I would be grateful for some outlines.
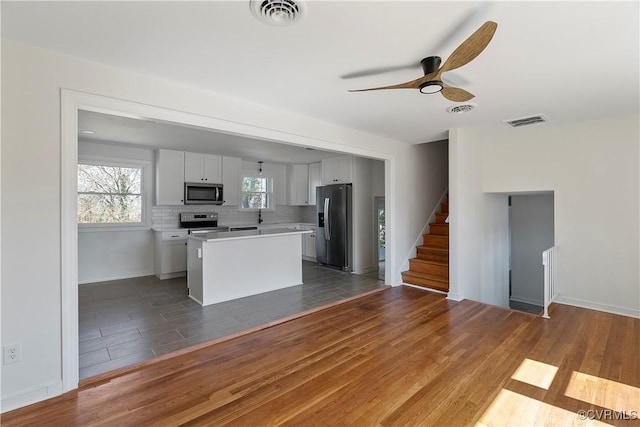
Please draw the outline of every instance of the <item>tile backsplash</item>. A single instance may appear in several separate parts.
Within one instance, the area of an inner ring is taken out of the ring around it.
[[[219,216],[218,221],[219,225],[252,225],[257,224],[258,212],[243,212],[239,211],[237,206],[154,206],[152,209],[152,227],[175,227],[179,226],[179,214],[185,212],[217,212]],[[315,206],[286,206],[277,206],[275,212],[263,211],[262,216],[264,224],[277,223],[314,223],[315,219]]]

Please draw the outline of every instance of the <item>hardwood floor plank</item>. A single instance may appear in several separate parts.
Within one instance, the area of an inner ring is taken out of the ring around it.
[[[301,426],[350,425],[365,426],[472,425],[480,421],[501,425],[517,422],[521,425],[554,425],[554,421],[587,425],[577,418],[577,411],[608,409],[597,405],[613,406],[619,411],[638,411],[636,397],[640,392],[640,367],[637,356],[640,345],[640,320],[557,304],[552,320],[470,301],[453,302],[438,294],[407,287],[389,289],[221,343],[214,344],[85,386],[56,398],[2,415],[2,426],[78,425],[133,426],[215,425],[244,426],[282,425]],[[547,389],[535,384],[536,371],[512,378],[526,359],[558,368]],[[636,425],[633,421],[602,419],[603,424]]]

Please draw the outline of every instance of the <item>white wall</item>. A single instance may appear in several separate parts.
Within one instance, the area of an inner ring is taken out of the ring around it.
[[[146,230],[135,229],[131,230],[110,231],[79,228],[78,239],[78,283],[88,283],[149,275],[153,274],[153,234],[148,225]],[[153,183],[154,172],[153,168],[154,154],[152,149],[127,147],[108,143],[100,143],[81,141],[78,144],[78,156],[80,161],[84,158],[104,158],[116,160],[139,160],[148,162],[151,166],[143,178]],[[153,198],[153,185],[147,187],[149,191],[148,197]],[[147,202],[147,209],[152,205]]]
[[[473,142],[467,133],[460,130],[451,130],[449,137],[449,204],[450,244],[450,299],[458,300],[466,298],[500,306],[508,307],[508,270],[509,266],[508,215],[508,200],[506,195],[482,193],[482,178],[481,147]]]
[[[639,116],[633,115],[624,117],[558,126],[541,125],[492,133],[453,131],[451,137],[451,221],[451,287],[466,298],[483,300],[475,288],[477,272],[504,256],[504,251],[486,249],[487,237],[493,234],[483,221],[501,209],[488,201],[492,196],[484,193],[512,193],[528,191],[555,191],[555,244],[559,247],[558,262],[558,284],[561,302],[640,317],[639,254],[638,223],[640,198],[638,141],[639,137]],[[498,233],[504,233],[502,223],[494,223]],[[491,256],[482,262],[484,252]],[[491,285],[481,282],[480,289]]]
[[[385,207],[387,219],[391,208],[401,209],[400,217],[393,221],[400,221],[407,234],[402,236],[403,242],[402,246],[406,252],[402,253],[400,268],[394,268],[393,272],[409,270],[408,259],[416,256],[416,245],[422,243],[422,236],[427,228],[431,213],[439,206],[439,202],[448,186],[448,141],[439,141],[412,147],[414,149],[400,152],[397,168],[411,170],[413,174],[406,174],[398,172],[398,180],[396,184],[397,191],[392,194],[385,194]],[[389,229],[387,223],[386,241],[393,237],[395,231]],[[385,268],[389,267],[389,260],[387,256]],[[401,281],[401,276],[396,279]]]
[[[295,114],[218,95],[186,85],[49,52],[2,39],[2,162],[1,166],[2,272],[2,343],[21,343],[23,361],[2,367],[2,410],[7,410],[55,395],[62,391],[61,295],[63,286],[73,286],[61,282],[62,253],[61,216],[61,88],[192,114],[217,120],[228,128],[252,128],[256,137],[364,156],[385,159],[385,177],[388,220],[388,242],[387,277],[390,284],[400,284],[400,269],[427,215],[446,186],[446,151],[438,147],[413,146]],[[444,174],[444,178],[425,182],[424,176],[430,173]]]
[[[544,299],[544,269],[542,263],[542,252],[554,246],[554,199],[553,194],[533,194],[529,195],[517,195],[511,196],[510,218],[511,278],[511,300],[542,306]]]
[[[374,238],[372,180],[372,159],[353,158],[353,187],[352,202],[353,210],[352,214],[353,220],[353,264],[352,268],[354,273],[366,273],[377,269],[374,247],[375,243]]]
[[[372,192],[374,197],[384,197],[385,193],[385,175],[384,162],[376,160],[372,160]]]

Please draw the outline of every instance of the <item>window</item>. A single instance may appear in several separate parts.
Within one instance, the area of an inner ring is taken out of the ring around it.
[[[242,198],[241,209],[273,209],[273,180],[271,177],[263,176],[243,176],[242,181]]]
[[[145,207],[146,199],[143,193],[143,183],[144,167],[139,165],[121,165],[95,162],[89,163],[78,163],[78,223],[82,225],[105,225],[109,224],[124,225],[141,225],[145,223],[146,211]]]

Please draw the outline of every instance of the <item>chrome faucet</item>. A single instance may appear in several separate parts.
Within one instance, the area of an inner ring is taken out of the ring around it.
[[[261,224],[263,221],[261,213],[261,209],[259,209],[258,212],[258,224]]]

